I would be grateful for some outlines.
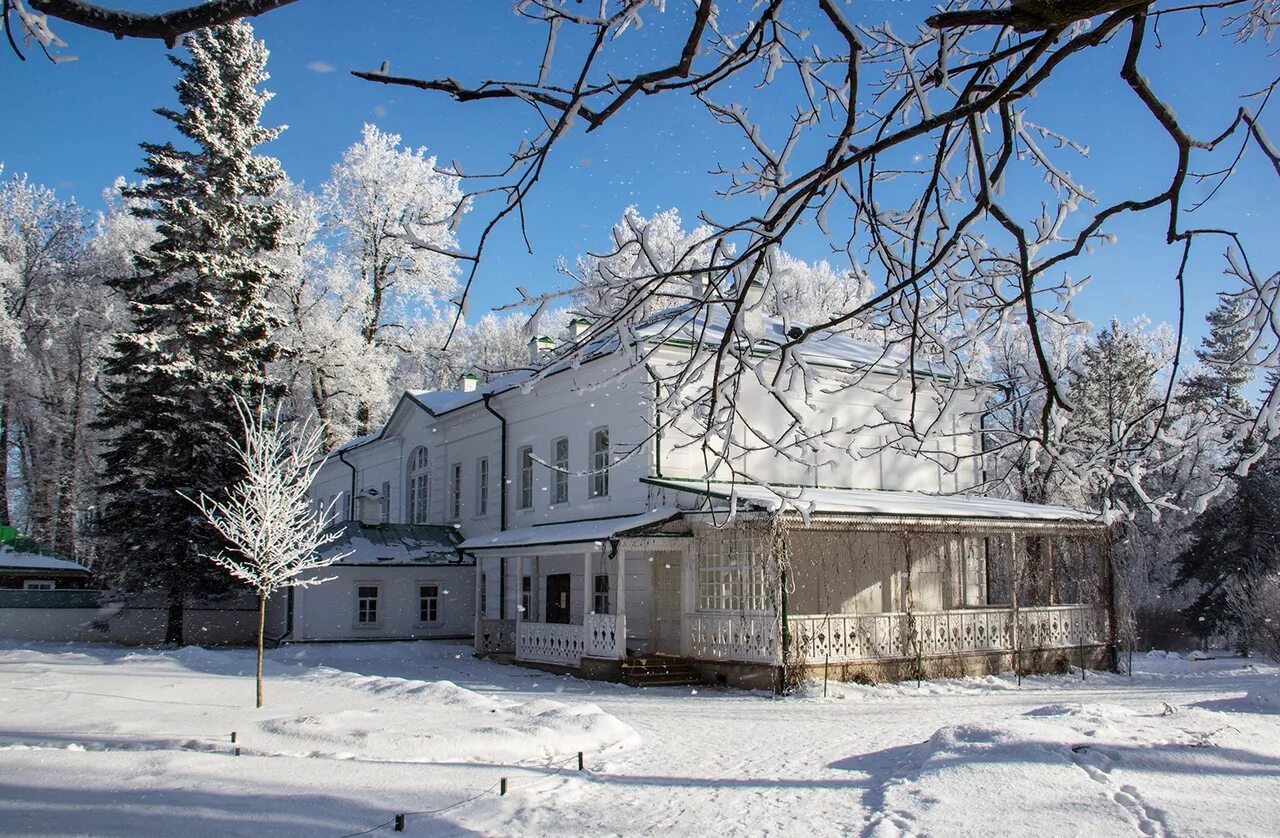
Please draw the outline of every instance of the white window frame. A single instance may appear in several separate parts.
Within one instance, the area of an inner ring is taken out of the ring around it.
[[[384,481],[381,488],[382,494],[382,500],[380,514],[380,523],[388,525],[391,521],[391,487],[392,485],[390,481]]]
[[[462,502],[462,462],[454,462],[450,468],[450,478],[451,482],[450,491],[450,516],[451,520],[457,520],[461,518]]]
[[[724,537],[716,543],[706,545],[697,552],[697,610],[709,612],[765,613],[770,606],[766,588],[762,538],[753,539],[741,533]],[[753,545],[758,555],[753,556]]]
[[[406,501],[406,522],[412,524],[430,524],[430,494],[431,490],[430,469],[430,456],[428,446],[418,446],[411,452],[408,465]]]
[[[533,450],[532,446],[526,445],[517,449],[517,467],[518,471],[517,494],[517,508],[524,510],[533,509],[534,469]]]
[[[26,579],[23,584],[23,590],[56,590],[56,584],[54,580],[44,579]]]
[[[430,626],[437,625],[442,621],[441,617],[443,601],[443,587],[440,582],[432,580],[418,581],[417,589],[418,593],[418,619],[417,624],[421,626]],[[434,618],[423,619],[424,604],[429,600],[433,600]],[[433,588],[435,593],[431,595],[424,594],[424,589]]]
[[[476,471],[477,482],[476,517],[484,517],[488,516],[489,480],[489,457],[481,457],[477,459]]]
[[[608,574],[594,574],[592,598],[593,614],[611,614],[610,607],[610,578]]]
[[[589,499],[607,498],[609,494],[610,447],[609,426],[601,426],[591,430],[589,434],[588,447],[590,454],[588,479],[589,483]],[[601,433],[604,437],[604,447],[599,446]]]
[[[380,601],[381,589],[381,583],[369,581],[356,581],[354,590],[356,603],[355,620],[356,628],[367,629],[381,627],[381,605]],[[368,611],[364,603],[372,599],[372,619],[364,619]],[[364,594],[362,590],[372,588],[374,592],[371,597]]]
[[[570,446],[569,437],[560,437],[553,440],[551,444],[551,461],[554,467],[551,473],[552,489],[551,504],[567,504],[569,500],[569,478]]]

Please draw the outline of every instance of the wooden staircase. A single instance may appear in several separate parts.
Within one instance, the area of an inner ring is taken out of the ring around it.
[[[688,661],[678,658],[662,656],[651,656],[638,658],[626,658],[622,664],[622,682],[635,687],[658,686],[692,686],[704,683],[696,667]]]

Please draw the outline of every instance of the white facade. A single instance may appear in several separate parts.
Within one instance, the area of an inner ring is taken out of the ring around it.
[[[660,416],[661,388],[674,372],[690,369],[690,349],[666,338],[646,346],[645,363],[634,363],[632,351],[601,351],[540,373],[512,373],[478,389],[406,393],[381,432],[349,444],[328,459],[317,478],[313,495],[322,502],[339,496],[338,514],[373,524],[434,524],[457,528],[463,555],[476,561],[472,610],[478,650],[515,652],[517,659],[576,665],[586,658],[619,658],[653,653],[699,657],[725,655],[717,634],[733,629],[737,660],[770,661],[778,656],[761,597],[720,601],[707,595],[709,582],[729,558],[701,555],[696,537],[736,500],[730,481],[750,477],[753,509],[769,508],[768,497],[797,495],[796,509],[804,509],[803,487],[833,510],[862,497],[872,518],[935,516],[998,522],[1005,517],[1081,523],[1087,518],[1070,510],[932,499],[969,489],[980,480],[980,391],[949,393],[925,373],[909,389],[892,366],[850,369],[878,350],[833,335],[807,354],[808,379],[796,374],[773,386],[793,396],[785,409],[754,375],[742,376],[732,446],[705,446],[693,418]],[[839,601],[888,612],[903,607],[903,582],[885,560],[885,574]],[[331,588],[332,596],[352,598],[360,583],[354,568]],[[400,604],[388,593],[387,608],[412,610],[412,597]],[[916,499],[903,510],[885,500],[892,497]],[[827,430],[815,446],[806,429]]]

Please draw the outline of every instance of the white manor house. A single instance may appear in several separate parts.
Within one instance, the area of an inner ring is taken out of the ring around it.
[[[805,375],[791,377],[809,396],[785,407],[756,375],[742,376],[734,404],[740,418],[728,440],[710,443],[690,416],[663,416],[663,387],[679,374],[696,390],[699,350],[722,339],[726,317],[676,308],[622,331],[586,339],[586,321],[574,321],[575,358],[560,361],[544,339],[532,342],[533,369],[507,374],[479,387],[470,375],[453,391],[406,392],[383,428],[332,453],[312,488],[319,503],[337,498],[349,550],[333,581],[295,592],[275,606],[274,629],[283,641],[474,636],[476,652],[633,683],[695,681],[780,689],[787,673],[828,671],[833,677],[883,679],[998,670],[1110,665],[1115,649],[1107,527],[1083,511],[964,495],[982,477],[980,393],[939,410],[928,370],[919,371],[913,400],[900,374],[901,363],[875,346],[835,334],[813,333],[800,347]],[[925,448],[906,446],[881,430],[913,409],[944,430]],[[753,314],[751,356],[777,371],[770,355],[784,339],[784,322]],[[807,427],[861,429],[806,445],[797,440],[796,410]]]

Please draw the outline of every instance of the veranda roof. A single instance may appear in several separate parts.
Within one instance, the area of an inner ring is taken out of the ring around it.
[[[502,549],[511,550],[541,546],[568,545],[603,542],[611,538],[623,536],[646,527],[666,522],[680,514],[676,508],[663,507],[641,514],[563,523],[551,523],[507,530],[474,537],[463,541],[457,548],[465,552]]]
[[[91,572],[82,565],[74,561],[54,556],[35,553],[15,551],[7,548],[0,548],[0,571],[27,571],[32,570],[65,573],[75,573],[87,575]]]
[[[668,478],[643,478],[646,483],[677,491],[722,500],[733,498],[762,510],[792,510],[806,514],[852,516],[1007,520],[1030,521],[1102,523],[1098,514],[1062,506],[1044,505],[986,497],[958,495],[933,495],[920,492],[784,486],[768,487],[756,484],[699,481]]]
[[[353,520],[333,525],[340,533],[337,539],[321,551],[321,555],[331,555],[336,552],[351,553],[340,561],[340,565],[369,565],[402,564],[424,565],[458,564],[463,560],[456,548],[460,538],[453,527],[429,525],[391,524],[367,525]]]

